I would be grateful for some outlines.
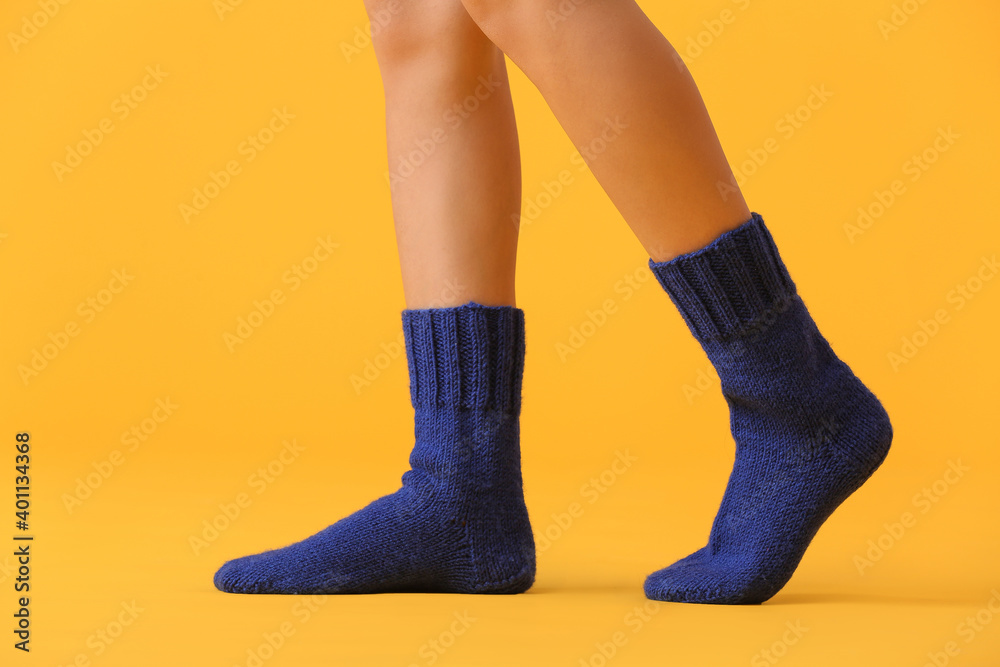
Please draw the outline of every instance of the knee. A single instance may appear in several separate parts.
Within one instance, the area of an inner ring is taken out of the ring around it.
[[[499,41],[506,41],[505,38],[512,37],[511,32],[515,30],[519,23],[517,14],[523,14],[523,10],[519,8],[519,3],[514,0],[460,0],[466,11],[483,32],[499,45]]]
[[[363,0],[369,20],[373,46],[381,66],[407,60],[423,46],[423,40],[417,28],[410,4],[402,0]]]
[[[443,3],[432,0],[365,0],[365,6],[371,23],[372,41],[380,67],[389,68],[427,59],[438,59],[443,61],[458,56],[461,50],[468,49],[478,29],[458,1]]]
[[[552,35],[562,23],[568,21],[591,0],[461,0],[465,10],[486,36],[509,55],[522,52],[526,49],[545,49],[553,45]]]

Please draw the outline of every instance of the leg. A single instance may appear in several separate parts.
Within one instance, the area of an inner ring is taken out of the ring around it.
[[[590,166],[652,258],[650,265],[716,368],[730,409],[732,430],[737,446],[735,465],[706,547],[646,579],[646,595],[659,600],[711,603],[759,603],[771,597],[787,583],[814,534],[832,511],[870,476],[888,452],[893,430],[881,404],[829,347],[807,311],[760,216],[750,213],[738,191],[697,89],[677,54],[631,0],[589,0],[573,4],[575,11],[553,27],[546,18],[557,14],[563,0],[462,0],[482,28],[534,81],[581,152],[610,117],[625,129]]]
[[[457,0],[408,0],[377,36],[375,46],[385,87],[393,202],[407,303],[403,321],[415,423],[415,443],[401,488],[306,539],[283,548],[229,561],[215,574],[215,585],[223,591],[245,593],[364,593],[387,592],[518,593],[532,586],[536,556],[521,483],[518,418],[524,353],[523,313],[512,306],[516,231],[509,218],[519,207],[519,157],[503,56],[482,34]],[[453,110],[472,94],[482,102],[473,114]],[[384,0],[368,0],[370,13]]]
[[[488,305],[514,305],[514,277],[517,231],[509,220],[520,210],[521,178],[517,136],[503,53],[487,40],[458,1],[407,1],[374,42],[384,85],[391,193],[405,295],[408,308],[457,305],[470,301]],[[472,112],[460,105],[472,96],[479,105]],[[371,12],[386,0],[367,0]]]
[[[487,35],[518,65],[539,89],[571,139],[586,157],[586,147],[605,132],[609,120],[620,125],[604,151],[589,161],[593,173],[652,258],[659,261],[700,248],[724,231],[730,230],[750,217],[695,83],[675,50],[632,0],[590,0],[575,4],[575,10],[559,23],[549,22],[566,0],[463,0],[466,8]],[[719,183],[727,186],[720,195]]]

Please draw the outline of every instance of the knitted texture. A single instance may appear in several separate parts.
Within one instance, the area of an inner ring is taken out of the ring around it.
[[[512,307],[489,307],[469,302],[461,307],[404,311],[402,316],[410,376],[410,394],[415,413],[415,445],[400,490],[381,498],[305,540],[283,548],[229,561],[215,574],[215,585],[222,591],[244,593],[367,593],[390,592],[521,593],[533,584],[535,569],[534,542],[523,497],[519,444],[520,395],[524,356],[524,312]]]
[[[718,373],[730,411],[732,433],[736,443],[735,463],[706,547],[646,578],[645,591],[649,598],[666,601],[727,604],[760,603],[776,594],[792,575],[814,535],[827,517],[877,469],[889,451],[892,427],[880,402],[836,355],[816,327],[787,272],[762,218],[754,212],[752,218],[702,249],[650,267],[683,316]]]

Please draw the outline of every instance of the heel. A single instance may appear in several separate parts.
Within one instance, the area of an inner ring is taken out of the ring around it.
[[[859,476],[858,487],[862,484],[882,465],[890,450],[893,437],[893,428],[888,414],[883,405],[867,387],[858,380],[858,384],[863,391],[862,398],[845,417],[854,425],[850,436],[851,448],[842,453],[849,456],[849,461]]]
[[[534,582],[536,571],[536,566],[533,558],[530,563],[524,563],[523,567],[517,572],[506,580],[499,581],[482,584],[476,588],[476,593],[487,594],[517,594],[525,592],[530,589]]]
[[[466,531],[470,552],[477,576],[474,588],[476,593],[514,594],[526,591],[533,585],[536,572],[536,556],[534,540],[526,507],[522,497],[516,502],[511,502],[489,508],[486,521],[469,522]],[[499,507],[507,507],[503,512]]]

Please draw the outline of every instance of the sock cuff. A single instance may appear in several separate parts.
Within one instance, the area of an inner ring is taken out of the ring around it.
[[[796,296],[796,288],[788,273],[762,217],[753,212],[751,219],[732,230],[725,232],[704,248],[661,263],[649,261],[650,268],[679,310],[693,333],[701,340],[723,339],[737,335],[753,327],[763,317],[775,309],[783,307]]]
[[[403,310],[402,317],[409,369],[411,401],[415,408],[431,408],[442,407],[497,410],[515,414],[520,413],[524,352],[524,314],[522,310],[509,306],[486,306],[471,302],[459,307]]]

